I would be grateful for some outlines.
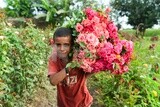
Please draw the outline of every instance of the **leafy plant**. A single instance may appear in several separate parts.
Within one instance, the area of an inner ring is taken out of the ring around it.
[[[1,53],[0,60],[0,91],[0,95],[1,105],[5,107],[21,107],[25,106],[25,102],[30,96],[31,98],[31,94],[36,86],[41,82],[44,75],[44,72],[46,68],[46,65],[48,53],[47,43],[48,41],[46,37],[50,35],[45,35],[45,32],[35,28],[34,27],[33,25],[29,23],[27,28],[15,29],[7,26],[3,26],[3,30],[0,33],[4,37],[0,39],[0,55]]]
[[[52,0],[54,1],[46,0],[41,0],[41,1],[37,3],[36,1],[34,5],[32,6],[36,7],[39,11],[43,13],[36,16],[38,18],[45,17],[46,21],[52,23],[57,26],[57,25],[60,26],[67,20],[64,18],[68,17],[69,17],[69,18],[73,16],[74,13],[75,17],[78,15],[79,15],[80,11],[81,11],[86,7],[88,6],[93,7],[98,7],[98,6],[97,2],[92,0],[93,1],[89,0],[86,1],[82,0],[72,0],[74,1],[68,0],[57,0],[59,1]]]
[[[34,10],[32,6],[33,1],[31,0],[5,0],[7,4],[7,7],[5,8],[7,16],[12,17],[25,17],[30,18],[28,17],[33,17],[33,12]]]
[[[70,4],[69,5],[69,0],[62,0],[57,2],[48,0],[41,0],[41,2],[42,3],[38,4],[37,3],[32,6],[34,6],[38,8],[40,8],[38,9],[44,12],[44,13],[43,15],[39,15],[36,17],[46,17],[46,21],[49,22],[55,23],[57,19],[58,21],[59,17],[60,19],[64,17],[64,15],[68,13]],[[63,7],[65,8],[62,8]]]

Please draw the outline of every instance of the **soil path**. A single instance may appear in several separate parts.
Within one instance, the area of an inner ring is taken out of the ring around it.
[[[56,104],[57,106],[56,97],[56,86],[53,86],[49,83],[49,79],[48,81],[46,77],[40,85],[39,88],[37,88],[33,95],[33,98],[27,102],[27,103],[26,107],[57,107]]]

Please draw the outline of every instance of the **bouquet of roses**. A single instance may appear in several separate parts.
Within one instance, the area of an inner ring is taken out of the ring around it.
[[[74,60],[67,66],[69,66],[74,63],[75,63],[86,72],[94,72],[107,71],[111,71],[111,73],[117,74],[121,74],[128,71],[128,63],[130,62],[132,53],[133,51],[133,43],[130,41],[124,40],[120,40],[117,33],[117,28],[114,24],[110,19],[108,13],[111,11],[107,8],[106,10],[104,14],[104,12],[92,10],[91,8],[87,8],[84,12],[85,12],[86,18],[81,21],[81,22],[76,24],[76,30],[78,33],[76,40],[76,44],[78,44],[77,54],[78,55],[74,56]]]

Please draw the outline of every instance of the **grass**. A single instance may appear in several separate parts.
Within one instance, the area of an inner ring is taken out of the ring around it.
[[[159,36],[160,38],[160,29],[146,29],[145,33],[145,37]],[[126,29],[122,31],[127,32],[129,32],[127,33],[134,34],[135,36],[136,31],[132,29]]]
[[[145,33],[145,36],[148,37],[155,36],[159,36],[160,38],[160,29],[147,29]]]

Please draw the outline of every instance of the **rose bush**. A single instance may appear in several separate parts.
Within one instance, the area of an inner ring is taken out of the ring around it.
[[[108,7],[105,12],[92,10],[91,8],[86,8],[84,12],[85,13],[85,17],[82,21],[77,23],[75,27],[76,32],[78,32],[78,34],[76,40],[76,47],[77,45],[80,47],[76,48],[78,53],[73,62],[70,62],[73,64],[69,64],[70,68],[76,62],[78,66],[78,67],[82,68],[85,72],[90,72],[111,71],[111,73],[117,74],[121,74],[128,71],[128,66],[126,65],[130,62],[133,49],[133,43],[130,41],[124,40],[120,40],[117,33],[117,28],[114,24],[110,19],[109,17],[109,13],[110,9]]]

